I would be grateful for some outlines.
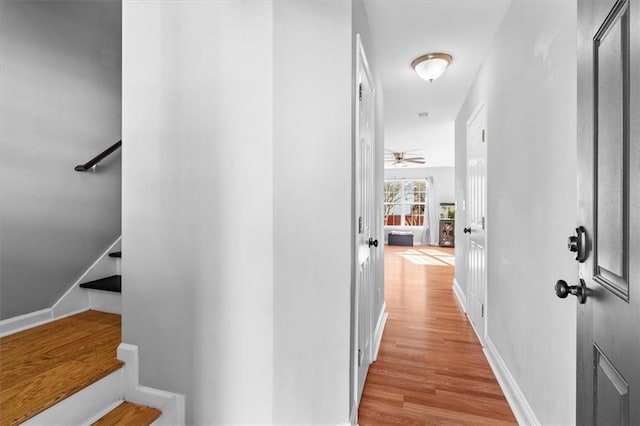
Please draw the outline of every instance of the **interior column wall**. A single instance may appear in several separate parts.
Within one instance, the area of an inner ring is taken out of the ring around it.
[[[352,110],[353,104],[352,65],[352,6],[350,1],[276,1],[274,5],[274,168],[274,251],[275,255],[274,322],[274,424],[341,424],[349,419],[350,300],[352,261]]]
[[[274,205],[273,200],[273,25],[272,1],[139,2],[125,0],[123,8],[123,183],[123,342],[139,345],[141,384],[184,394],[187,402],[187,424],[272,424],[273,384]]]

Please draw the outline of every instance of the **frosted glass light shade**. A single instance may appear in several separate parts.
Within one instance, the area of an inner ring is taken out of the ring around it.
[[[415,59],[411,64],[419,77],[430,82],[438,78],[443,74],[447,67],[452,62],[452,58],[450,55],[442,53],[430,53],[432,54],[427,54]]]

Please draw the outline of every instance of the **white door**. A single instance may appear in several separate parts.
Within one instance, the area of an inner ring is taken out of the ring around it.
[[[357,121],[355,142],[356,190],[355,210],[356,214],[355,232],[356,262],[356,311],[355,338],[356,346],[354,354],[354,362],[357,373],[355,394],[356,398],[356,405],[359,403],[369,366],[372,360],[373,308],[373,287],[374,271],[371,253],[378,245],[375,234],[373,215],[375,195],[374,178],[374,95],[371,78],[362,46],[358,37],[356,112]]]
[[[487,137],[486,126],[486,107],[482,104],[471,117],[467,124],[467,201],[466,205],[467,219],[467,224],[463,232],[468,235],[467,278],[467,308],[469,317],[482,344],[484,345],[485,324],[486,270],[486,144]]]

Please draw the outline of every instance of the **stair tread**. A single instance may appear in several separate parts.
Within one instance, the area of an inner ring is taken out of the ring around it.
[[[125,401],[113,410],[91,425],[94,426],[111,426],[115,425],[124,426],[147,426],[160,417],[161,411],[155,408],[136,404]]]
[[[121,258],[122,251],[121,253],[121,251],[117,251],[115,252],[109,253],[109,257],[120,258]]]
[[[115,292],[121,293],[121,275],[114,275],[96,280],[95,280],[80,284],[80,287],[83,288],[99,290]]]
[[[0,425],[14,425],[25,421],[122,367],[124,363],[116,358],[117,348],[121,340],[121,319],[119,315],[93,311],[88,311],[4,337],[0,339],[0,357],[2,364],[0,371]]]

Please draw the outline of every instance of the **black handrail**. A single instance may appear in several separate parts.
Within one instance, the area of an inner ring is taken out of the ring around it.
[[[89,170],[105,158],[122,146],[122,140],[120,140],[92,159],[85,164],[77,165],[73,170],[83,172]]]

